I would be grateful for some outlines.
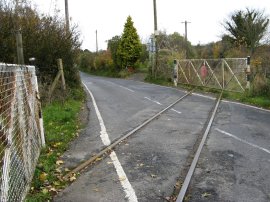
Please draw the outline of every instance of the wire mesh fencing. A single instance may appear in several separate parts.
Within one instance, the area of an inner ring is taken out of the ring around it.
[[[11,201],[23,201],[29,189],[39,155],[41,148],[45,143],[43,131],[43,127],[40,104],[38,94],[38,89],[37,78],[35,72],[35,67],[31,66],[25,66],[11,65],[0,63],[0,161],[1,165],[0,176],[0,202]]]
[[[229,91],[240,92],[244,92],[247,85],[247,77],[246,73],[247,65],[247,58],[225,58],[223,59],[193,59],[179,60],[177,61],[178,75],[178,82],[180,83],[198,86],[208,87],[212,88],[221,89]]]

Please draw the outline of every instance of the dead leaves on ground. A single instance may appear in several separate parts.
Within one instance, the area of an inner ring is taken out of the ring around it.
[[[97,161],[95,162],[100,161],[104,158],[99,158],[99,157],[94,160]]]
[[[56,166],[57,164],[58,166],[64,163],[65,162],[61,160],[57,160],[56,162]]]
[[[203,199],[204,198],[206,198],[212,195],[211,193],[205,192],[202,194]]]
[[[168,196],[170,197],[165,197],[164,199],[169,202],[174,202],[178,199],[174,196]]]
[[[98,188],[94,188],[93,191],[98,192],[99,192],[99,189]]]
[[[120,178],[119,176],[119,181],[125,181],[126,179],[126,177],[125,176],[121,176]]]
[[[39,177],[39,180],[42,182],[46,182],[44,181],[48,178],[47,177],[48,174],[44,172],[42,172]]]

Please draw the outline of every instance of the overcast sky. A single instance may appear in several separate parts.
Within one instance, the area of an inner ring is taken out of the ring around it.
[[[95,36],[95,30],[98,30],[98,43],[99,49],[106,49],[107,46],[106,41],[116,35],[121,35],[125,21],[129,14],[132,18],[135,26],[143,42],[147,42],[148,37],[152,34],[154,29],[153,10],[153,0],[69,0],[69,11],[72,24],[78,24],[81,32],[83,43],[81,48],[95,51],[96,47]],[[199,43],[203,44],[219,40],[224,30],[221,24],[233,12],[240,9],[252,8],[264,10],[266,15],[270,15],[270,4],[269,0],[185,0],[156,0],[157,4],[157,17],[159,30],[165,30],[169,34],[174,32],[178,32],[184,36],[184,24],[180,23],[186,20],[192,23],[188,23],[188,40],[195,45]],[[47,14],[53,14],[55,7],[60,10],[64,18],[64,0],[32,0],[37,6],[39,10]]]

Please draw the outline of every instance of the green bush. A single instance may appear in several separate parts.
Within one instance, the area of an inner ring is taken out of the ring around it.
[[[254,77],[254,79],[252,83],[252,87],[251,91],[252,95],[257,96],[270,96],[270,84],[269,79],[266,78],[263,74],[259,73]]]
[[[79,49],[81,44],[79,39],[80,35],[76,26],[71,27],[70,31],[67,33],[65,29],[65,21],[56,13],[52,16],[40,14],[36,9],[31,7],[31,2],[27,0],[17,9],[19,18],[15,13],[15,5],[11,3],[5,6],[2,0],[0,3],[0,22],[1,20],[0,37],[1,44],[0,49],[0,61],[7,63],[16,63],[16,42],[14,33],[17,29],[18,24],[21,28],[23,42],[25,63],[29,64],[29,58],[35,57],[36,59],[35,65],[38,67],[39,77],[42,82],[51,83],[55,77],[57,72],[57,59],[62,58],[64,67],[64,71],[67,85],[73,87],[77,87],[80,83],[80,79],[78,73],[78,69],[74,68],[77,58]]]

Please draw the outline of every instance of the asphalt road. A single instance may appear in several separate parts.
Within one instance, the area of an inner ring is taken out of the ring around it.
[[[263,111],[229,103],[222,103],[214,123],[207,142],[204,148],[193,179],[190,191],[191,201],[213,201],[262,202],[270,201],[270,116],[270,112]]]
[[[198,137],[202,132],[209,113],[215,103],[215,99],[207,96],[193,95],[183,100],[117,147],[113,153],[98,162],[81,173],[77,180],[55,197],[53,201],[116,201],[163,201],[172,194],[177,181],[189,164],[188,161],[193,155],[192,151]],[[222,102],[199,162],[189,190],[188,197],[189,201],[269,201],[270,185],[270,131],[270,112],[265,111],[229,102]],[[82,80],[88,90],[92,93],[93,98],[89,96],[87,105],[90,111],[88,124],[80,136],[72,143],[70,148],[63,157],[65,167],[73,168],[80,162],[87,160],[111,142],[122,136],[185,94],[185,92],[180,90],[128,80],[95,77],[81,74]]]

